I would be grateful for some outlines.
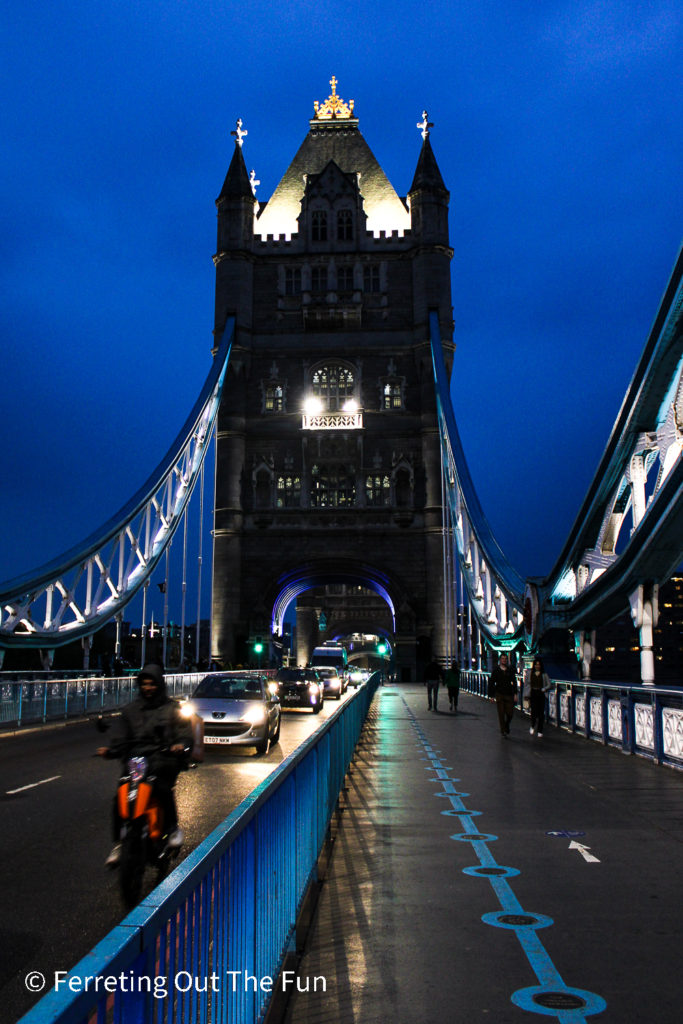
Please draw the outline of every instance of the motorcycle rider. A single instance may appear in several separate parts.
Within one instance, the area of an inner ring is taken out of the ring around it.
[[[148,760],[151,774],[155,776],[155,793],[162,807],[168,847],[179,848],[185,837],[179,827],[173,789],[179,772],[183,766],[183,758],[191,749],[193,740],[191,723],[180,715],[178,703],[168,696],[162,669],[157,664],[146,664],[137,676],[139,696],[123,709],[120,717],[116,719],[108,745],[97,748],[98,755],[105,757],[119,757],[125,762],[129,756],[145,756]],[[113,812],[114,845],[105,862],[106,867],[114,867],[119,863],[121,852],[120,833],[121,823],[115,796]]]

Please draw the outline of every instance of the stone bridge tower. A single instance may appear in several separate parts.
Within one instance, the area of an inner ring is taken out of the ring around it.
[[[423,656],[445,654],[443,594],[440,456],[428,328],[428,311],[438,309],[447,366],[453,359],[447,192],[431,147],[427,115],[423,115],[421,150],[407,197],[399,198],[361,134],[352,105],[337,95],[335,78],[327,101],[315,104],[310,128],[284,176],[268,202],[257,202],[242,154],[243,128],[238,121],[234,153],[218,200],[215,335],[220,338],[228,315],[236,316],[236,334],[218,420],[215,501],[212,629],[214,658],[224,662],[244,659],[248,639],[277,632],[288,603],[305,589],[347,583],[372,590],[386,600],[394,628],[394,646],[400,679],[413,680]]]

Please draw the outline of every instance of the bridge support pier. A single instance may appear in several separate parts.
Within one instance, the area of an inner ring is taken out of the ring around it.
[[[641,682],[645,685],[654,685],[655,679],[654,650],[653,651],[654,629],[658,621],[658,585],[650,582],[638,586],[635,592],[630,595],[631,616],[635,626],[639,631],[639,638],[641,669]]]

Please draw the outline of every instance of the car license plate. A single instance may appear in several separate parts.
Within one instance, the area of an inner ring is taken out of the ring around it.
[[[231,737],[215,736],[208,736],[204,735],[204,744],[231,744]]]

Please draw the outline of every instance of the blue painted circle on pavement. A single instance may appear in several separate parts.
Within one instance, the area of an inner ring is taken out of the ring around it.
[[[553,919],[547,916],[534,913],[528,914],[523,912],[517,913],[499,911],[482,915],[482,921],[487,924],[497,927],[516,930],[522,928],[527,928],[536,929],[548,927],[554,924]]]
[[[442,791],[434,794],[436,796],[441,798],[460,797],[462,798],[469,797],[470,793],[459,792],[455,792],[451,793]]]
[[[525,1010],[548,1016],[558,1017],[558,1010],[562,1011],[563,1021],[570,1022],[574,1015],[577,1022],[583,1021],[585,1016],[600,1013],[606,1009],[608,1003],[600,996],[591,992],[575,988],[559,986],[534,986],[512,993],[511,1000],[514,1004]],[[576,1011],[575,1015],[571,1011]]]
[[[450,838],[457,841],[468,842],[481,841],[490,842],[498,839],[497,835],[472,832],[467,832],[460,834],[454,834],[450,836]]]
[[[478,866],[467,867],[463,869],[463,873],[473,876],[486,878],[503,877],[512,877],[520,874],[519,869],[500,865],[488,866],[476,865]]]
[[[470,816],[472,817],[481,815],[483,812],[467,809],[460,810],[450,809],[440,812],[440,813],[447,816]]]

